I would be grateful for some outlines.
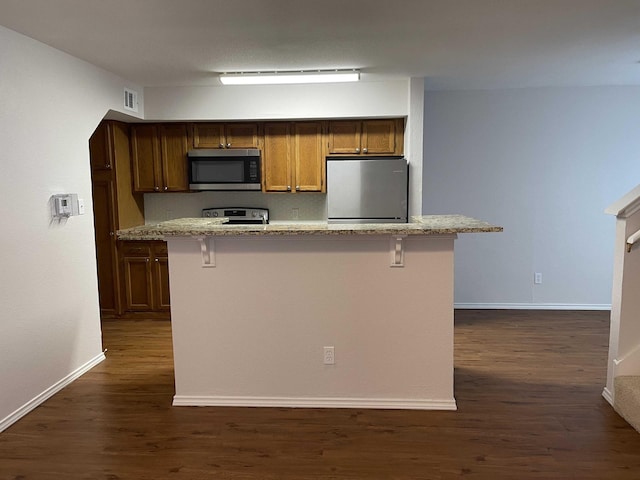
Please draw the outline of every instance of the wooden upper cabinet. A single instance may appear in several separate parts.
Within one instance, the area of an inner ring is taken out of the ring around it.
[[[329,140],[328,145],[330,154],[359,154],[360,152],[362,125],[362,121],[331,121],[329,124]]]
[[[230,123],[225,125],[226,148],[256,148],[259,146],[258,141],[258,123]]]
[[[293,128],[293,157],[295,160],[295,187],[296,191],[307,192],[320,192],[325,190],[325,152],[323,146],[323,122],[295,122]]]
[[[258,148],[259,144],[258,123],[195,123],[193,126],[193,144],[194,148]]]
[[[224,124],[220,123],[197,123],[193,125],[193,144],[194,148],[224,148],[225,143],[224,130]]]
[[[188,191],[187,164],[186,156],[189,148],[187,125],[178,123],[172,124],[139,124],[131,127],[131,142],[134,190],[138,192],[165,192]]]
[[[323,122],[317,122],[273,122],[264,124],[264,144],[262,154],[264,192],[323,192],[325,173],[325,157],[323,145]]]
[[[114,158],[113,151],[113,141],[110,130],[111,125],[107,122],[102,122],[90,138],[90,161],[92,172],[107,170],[112,170]]]
[[[164,124],[159,126],[159,134],[161,150],[162,185],[163,191],[171,191],[175,192],[188,190],[187,160],[186,156],[189,149],[187,130],[186,124]]]
[[[282,192],[291,191],[292,178],[291,145],[291,127],[289,122],[275,122],[264,124],[264,145],[262,153],[262,170],[264,191],[271,192]]]
[[[383,119],[377,120],[329,121],[328,146],[328,154],[333,155],[402,155],[404,144],[404,119]]]
[[[160,164],[160,155],[157,129],[157,125],[145,124],[131,126],[131,143],[132,163],[134,186],[134,190],[138,192],[149,192],[160,191],[159,185],[161,182],[160,173],[157,168]]]
[[[375,120],[363,121],[362,134],[361,142],[362,146],[361,150],[363,154],[395,154],[397,151],[396,143],[397,139],[396,132],[396,125],[397,123],[395,119],[389,120]]]

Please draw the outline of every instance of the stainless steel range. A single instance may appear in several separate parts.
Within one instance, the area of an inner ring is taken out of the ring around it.
[[[269,210],[262,208],[232,207],[226,208],[208,208],[202,210],[202,217],[214,218],[221,217],[229,217],[229,224],[265,224],[269,223]]]

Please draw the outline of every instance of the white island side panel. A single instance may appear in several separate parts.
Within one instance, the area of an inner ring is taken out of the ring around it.
[[[200,245],[194,237],[168,237],[176,391],[174,405],[233,405],[419,408],[453,409],[453,245],[455,236],[413,236],[404,239],[404,267],[391,267],[390,236],[345,236],[331,237],[297,236],[249,237],[226,236],[211,238],[215,249],[215,267],[203,269]],[[326,345],[335,347],[335,365],[323,365],[323,349]]]

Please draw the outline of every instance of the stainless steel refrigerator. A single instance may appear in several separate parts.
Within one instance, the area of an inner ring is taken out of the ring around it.
[[[327,157],[327,210],[329,223],[406,223],[408,219],[408,163],[404,157]]]

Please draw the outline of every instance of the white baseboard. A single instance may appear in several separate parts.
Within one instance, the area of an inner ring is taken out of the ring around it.
[[[611,310],[611,304],[555,304],[533,303],[455,303],[453,308],[460,309],[496,309],[500,310],[505,309],[524,310],[522,309],[531,310]]]
[[[63,378],[6,417],[0,421],[0,433],[23,417],[45,401],[101,362],[106,358],[103,352],[98,355]]]
[[[173,406],[229,406],[252,407],[283,407],[306,408],[354,408],[387,409],[441,410],[457,410],[455,399],[446,400],[398,399],[347,398],[305,397],[256,397],[244,396],[240,397],[230,396],[197,396],[175,395],[173,401]]]
[[[602,395],[607,402],[612,406],[614,405],[614,400],[612,392],[606,387],[603,390]]]

